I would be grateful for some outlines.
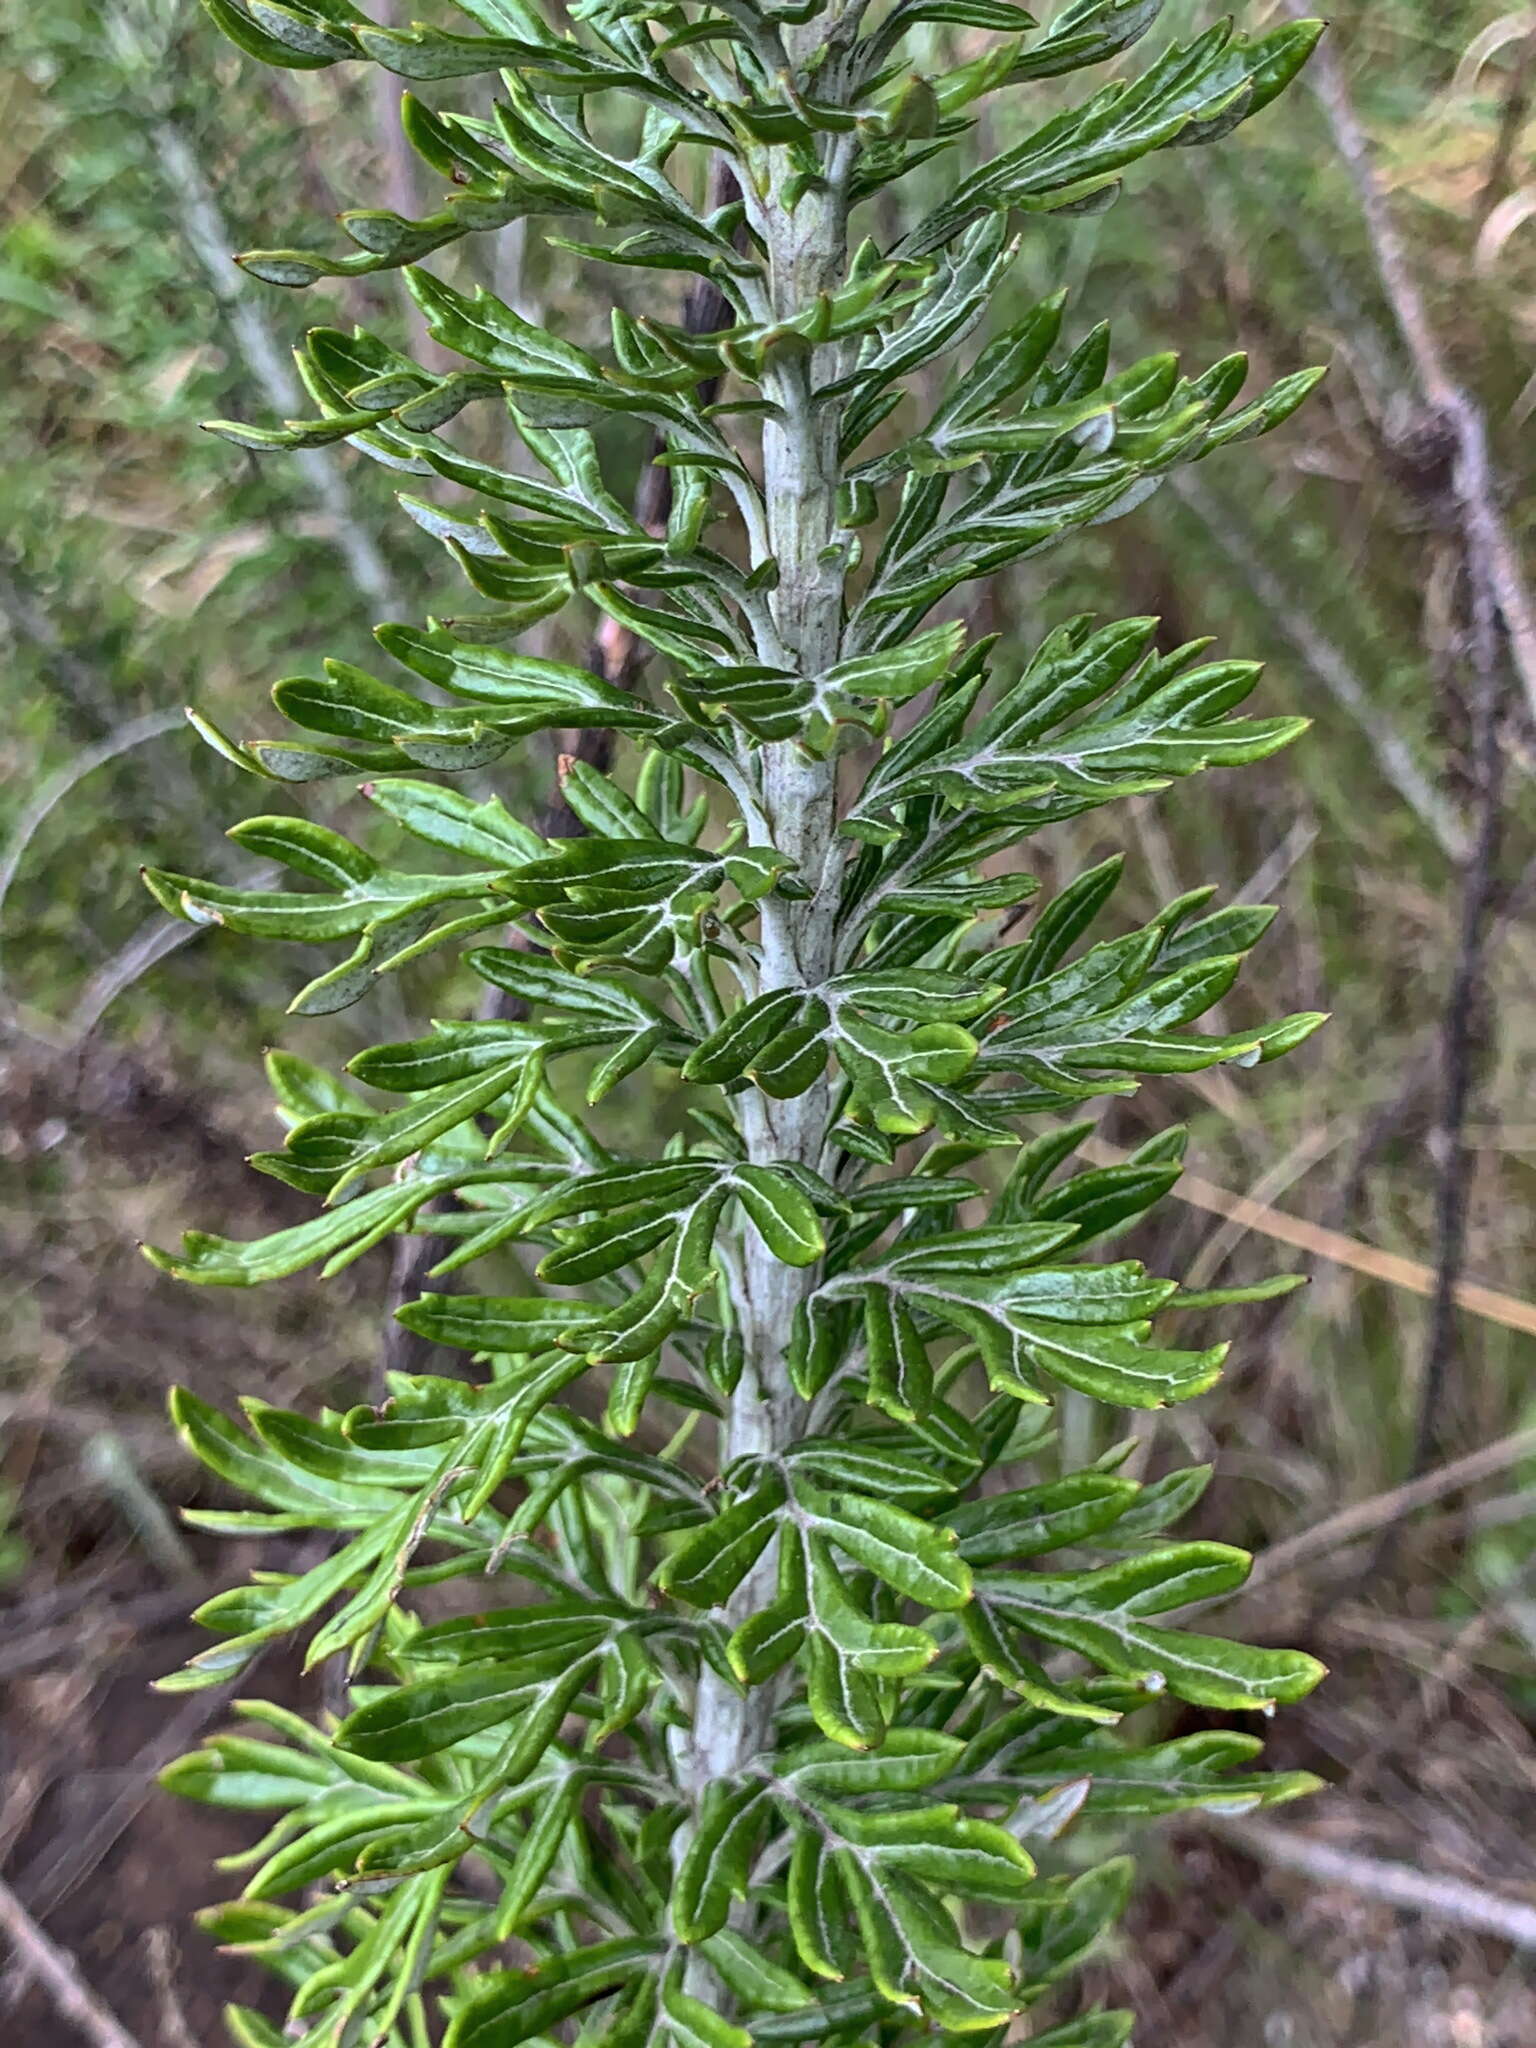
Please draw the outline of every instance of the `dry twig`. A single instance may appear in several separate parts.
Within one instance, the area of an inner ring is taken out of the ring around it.
[[[1398,1523],[1420,1508],[1465,1489],[1536,1454],[1535,1426],[1518,1430],[1401,1485],[1341,1509],[1337,1513],[1258,1554],[1247,1586],[1267,1585],[1284,1574],[1351,1541]]]
[[[13,1947],[13,1966],[26,1972],[43,1988],[62,2017],[99,2048],[142,2048],[140,2044],[87,1984],[73,1956],[59,1946],[43,1931],[11,1888],[0,1879],[0,1925]]]
[[[1492,590],[1486,580],[1473,575],[1471,580],[1473,681],[1472,706],[1476,831],[1463,872],[1457,951],[1440,1034],[1442,1084],[1439,1169],[1436,1188],[1436,1275],[1421,1377],[1412,1471],[1424,1472],[1435,1451],[1443,1399],[1457,1345],[1456,1310],[1458,1289],[1465,1263],[1469,1201],[1476,1154],[1465,1133],[1476,1080],[1500,842],[1503,759],[1499,741],[1500,676]]]
[[[180,710],[152,712],[123,722],[94,745],[85,748],[47,782],[21,814],[0,857],[0,911],[32,839],[54,809],[85,776],[133,748],[182,728],[184,722]],[[9,1021],[16,1025],[21,1021],[10,1001],[0,993],[0,1003],[12,1013]]]
[[[163,1924],[148,1929],[145,1939],[146,1960],[160,2010],[160,2027],[164,2048],[199,2048],[188,2021],[177,1990],[176,1975],[179,1952],[172,1930]]]
[[[1471,395],[1453,379],[1430,319],[1397,221],[1380,179],[1340,61],[1325,43],[1308,75],[1354,187],[1379,278],[1413,372],[1426,444],[1450,458],[1445,491],[1461,537],[1462,567],[1468,597],[1471,745],[1476,825],[1465,856],[1457,953],[1442,1026],[1441,1157],[1436,1189],[1436,1277],[1422,1373],[1412,1470],[1422,1472],[1432,1454],[1456,1340],[1454,1309],[1465,1255],[1467,1212],[1473,1157],[1463,1135],[1474,1084],[1475,1044],[1499,848],[1502,759],[1498,733],[1502,693],[1500,628],[1529,712],[1536,716],[1536,621],[1498,495],[1483,414]],[[1305,14],[1300,0],[1281,0],[1294,20]]]
[[[1292,1870],[1319,1883],[1338,1885],[1395,1907],[1453,1923],[1528,1948],[1536,1948],[1536,1906],[1511,1900],[1477,1885],[1343,1849],[1280,1825],[1238,1818],[1208,1816],[1208,1824],[1242,1848],[1276,1867]]]

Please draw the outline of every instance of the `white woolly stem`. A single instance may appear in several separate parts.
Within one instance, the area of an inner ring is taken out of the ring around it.
[[[771,606],[778,639],[801,674],[813,677],[835,662],[840,652],[844,566],[838,544],[838,407],[815,403],[820,356],[834,355],[790,343],[778,349],[764,379],[765,394],[779,410],[763,431],[763,486],[769,551],[779,571]],[[770,895],[762,908],[759,989],[816,987],[832,972],[837,908],[836,767],[788,740],[761,749],[761,807],[775,846],[792,858],[798,878],[811,892],[802,900]],[[722,1434],[720,1464],[747,1456],[775,1457],[807,1432],[809,1410],[791,1385],[784,1359],[795,1314],[816,1284],[816,1269],[786,1266],[748,1232],[741,1249],[739,1297],[734,1305],[743,1344],[743,1366]],[[755,216],[767,250],[774,317],[786,321],[843,281],[846,205],[838,178],[822,189],[802,194],[791,208],[780,185],[770,185]],[[733,1777],[770,1742],[776,1695],[772,1683],[741,1694],[707,1667],[701,1677],[686,1779],[696,1795],[713,1780]],[[740,1122],[749,1157],[757,1163],[821,1164],[829,1112],[828,1086],[822,1081],[801,1096],[782,1102],[753,1091],[741,1097]],[[733,1626],[772,1602],[778,1545],[772,1543],[733,1595],[724,1618]],[[714,2003],[712,1973],[693,1967],[689,1989]]]

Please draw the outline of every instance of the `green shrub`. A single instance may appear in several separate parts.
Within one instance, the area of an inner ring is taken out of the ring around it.
[[[1135,158],[1217,137],[1279,93],[1315,43],[1315,23],[1247,39],[1222,23],[1030,133],[1018,89],[1122,52],[1152,25],[1157,0],[1076,0],[1041,33],[1007,0],[684,8],[585,0],[568,35],[525,0],[462,0],[474,33],[375,27],[343,0],[204,0],[250,55],[299,68],[364,59],[430,84],[501,74],[493,119],[404,102],[406,135],[451,193],[428,219],[344,215],[356,253],[257,252],[245,267],[279,285],[414,263],[461,238],[536,219],[670,307],[669,271],[692,278],[693,319],[615,314],[604,355],[414,267],[406,278],[433,337],[468,367],[426,371],[368,332],[312,331],[300,354],[314,419],[226,435],[258,450],[348,441],[392,469],[479,494],[466,508],[406,495],[489,605],[452,623],[377,629],[402,683],[336,663],[273,691],[299,736],[217,747],[280,784],[360,775],[405,864],[289,814],[247,820],[232,836],[317,887],[253,892],[156,870],[149,887],[172,913],[333,953],[293,1008],[334,1013],[436,947],[460,958],[464,1016],[357,1054],[342,1080],[285,1052],[270,1061],[287,1142],[254,1162],[323,1204],[313,1220],[251,1245],[198,1234],[157,1262],[190,1282],[239,1286],[350,1262],[395,1232],[447,1237],[439,1276],[475,1265],[488,1292],[428,1291],[398,1311],[408,1328],[476,1362],[466,1376],[396,1375],[381,1405],[309,1416],[250,1402],[244,1430],[182,1394],[176,1419],[198,1456],[260,1509],[198,1511],[200,1527],[282,1535],[310,1561],[211,1600],[198,1616],[220,1639],[171,1685],[222,1683],[286,1635],[344,1666],[349,1711],[317,1725],[251,1701],[252,1735],[219,1736],[167,1774],[182,1793],[278,1817],[213,1928],[296,1986],[288,2031],[238,2010],[241,2041],[491,2048],[567,2037],[619,2047],[1002,2038],[1097,1942],[1125,1899],[1129,1865],[1048,1847],[1080,1815],[1089,1849],[1126,1817],[1285,1799],[1312,1781],[1246,1771],[1258,1742],[1229,1728],[1139,1743],[1121,1717],[1163,1694],[1226,1715],[1297,1699],[1321,1674],[1311,1658],[1189,1634],[1165,1617],[1242,1583],[1243,1552],[1165,1538],[1205,1476],[1122,1477],[1126,1446],[1074,1471],[1052,1423],[1057,1396],[1149,1409],[1209,1387],[1224,1347],[1177,1348],[1167,1319],[1223,1301],[1093,1252],[1170,1191],[1183,1147],[1172,1130],[1115,1165],[1084,1165],[1078,1106],[1157,1075],[1273,1058],[1316,1027],[1312,1014],[1215,1037],[1192,1027],[1228,990],[1270,913],[1191,893],[1136,930],[1108,922],[1120,862],[1090,868],[1040,906],[1015,851],[1057,821],[1282,747],[1301,721],[1230,716],[1255,687],[1255,665],[1157,645],[1155,620],[1050,622],[1032,659],[1000,669],[945,599],[1072,531],[1131,510],[1168,471],[1285,420],[1314,379],[1293,377],[1239,407],[1240,355],[1188,377],[1161,354],[1112,373],[1102,329],[1066,344],[1059,296],[972,347],[1029,214],[1105,207]],[[485,771],[533,734],[620,734],[607,768],[568,756],[562,788],[580,833],[545,841],[486,790]],[[653,650],[641,687],[515,647],[519,634],[572,602]],[[664,526],[633,515],[604,478],[640,427],[667,473]],[[890,248],[849,235],[854,213],[920,166],[932,202]],[[441,431],[467,406],[506,410],[534,466],[495,468]],[[1033,2037],[1056,2048],[1115,2048],[1129,2017],[1097,2012]],[[1025,137],[978,166],[973,108],[994,93]],[[643,1157],[622,1141],[650,1115],[670,1128]]]

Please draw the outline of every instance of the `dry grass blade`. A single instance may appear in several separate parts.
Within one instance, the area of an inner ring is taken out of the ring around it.
[[[1185,1174],[1173,1190],[1174,1197],[1193,1208],[1228,1219],[1240,1227],[1425,1298],[1433,1297],[1437,1276],[1429,1265],[1376,1247],[1332,1229],[1290,1215],[1252,1197],[1240,1195],[1200,1177]],[[1464,1279],[1455,1283],[1455,1305],[1481,1318],[1528,1335],[1536,1335],[1536,1303]],[[1096,1165],[1123,1165],[1127,1154],[1095,1139],[1081,1148]]]
[[[92,1823],[59,1849],[47,1866],[29,1877],[29,1887],[42,1913],[52,1912],[98,1867],[155,1792],[160,1771],[174,1758],[196,1744],[206,1727],[223,1711],[240,1686],[233,1681],[211,1691],[195,1694],[188,1704],[136,1758],[123,1775],[123,1787]]]
[[[32,838],[58,804],[90,773],[136,747],[184,727],[184,714],[179,710],[153,712],[125,721],[95,745],[87,747],[45,784],[19,817],[0,858],[0,911]],[[0,992],[0,1003],[7,1002]]]
[[[1274,625],[1296,651],[1319,683],[1353,722],[1372,753],[1383,778],[1416,815],[1451,862],[1461,862],[1466,856],[1469,838],[1455,812],[1423,770],[1408,743],[1393,729],[1376,694],[1332,641],[1321,631],[1294,590],[1289,590],[1236,519],[1232,506],[1218,501],[1197,477],[1175,476],[1169,487],[1199,522],[1206,535],[1238,573]]]

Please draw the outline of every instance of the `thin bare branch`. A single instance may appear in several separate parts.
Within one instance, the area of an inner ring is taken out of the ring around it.
[[[18,820],[0,858],[0,916],[3,911],[6,898],[30,843],[55,807],[91,772],[130,750],[183,726],[182,712],[159,711],[125,722],[95,745],[82,750],[67,766],[48,780]],[[0,990],[0,1004],[15,1023],[15,1007]]]
[[[1536,718],[1536,616],[1520,570],[1518,552],[1502,512],[1482,410],[1451,374],[1426,309],[1404,239],[1378,174],[1336,50],[1326,38],[1304,75],[1318,98],[1341,158],[1353,182],[1379,278],[1428,411],[1442,419],[1454,442],[1454,491],[1473,573],[1485,580],[1502,623],[1530,715]],[[1308,17],[1307,0],[1281,0],[1282,11],[1295,21]]]
[[[107,728],[115,724],[121,708],[117,692],[101,670],[69,647],[45,607],[4,566],[0,564],[0,612],[16,639],[31,645],[44,656],[65,700],[81,724]]]
[[[1267,1585],[1318,1557],[1399,1522],[1420,1509],[1473,1486],[1536,1454],[1536,1428],[1527,1426],[1395,1488],[1350,1505],[1309,1528],[1257,1554],[1246,1590]]]
[[[89,978],[69,1014],[68,1031],[71,1044],[79,1044],[96,1029],[109,1006],[151,969],[210,928],[157,915],[145,920],[131,938]]]
[[[1456,1342],[1455,1309],[1464,1256],[1473,1155],[1463,1136],[1472,1090],[1500,838],[1503,759],[1499,731],[1503,685],[1500,627],[1529,712],[1536,717],[1536,621],[1501,506],[1482,411],[1452,375],[1426,308],[1401,230],[1377,170],[1338,55],[1325,45],[1308,74],[1356,193],[1379,278],[1413,371],[1425,425],[1440,428],[1450,459],[1449,495],[1460,531],[1471,676],[1468,692],[1477,831],[1464,856],[1457,952],[1441,1030],[1440,1157],[1436,1185],[1436,1279],[1421,1381],[1412,1470],[1419,1473],[1432,1457]],[[1281,0],[1285,12],[1300,19],[1302,0]]]
[[[60,1843],[52,1857],[28,1874],[28,1891],[40,1915],[54,1911],[104,1860],[156,1791],[159,1773],[174,1759],[197,1743],[207,1726],[219,1716],[250,1677],[250,1666],[237,1679],[195,1695],[157,1736],[144,1746],[117,1779],[120,1788],[95,1819]]]
[[[1494,148],[1482,192],[1474,209],[1473,220],[1480,233],[1507,194],[1519,140],[1531,109],[1533,75],[1536,75],[1536,11],[1532,12],[1526,32],[1515,41],[1513,60],[1508,73]]]
[[[31,1976],[46,1993],[61,2017],[97,2048],[141,2048],[141,2044],[123,2026],[86,1982],[75,1959],[43,1931],[11,1888],[0,1879],[0,1926],[13,1947],[13,1966]]]
[[[1303,1875],[1319,1883],[1338,1885],[1391,1906],[1472,1929],[1524,1948],[1536,1948],[1536,1906],[1505,1898],[1482,1886],[1346,1850],[1278,1824],[1225,1816],[1207,1816],[1208,1825],[1269,1864]]]

